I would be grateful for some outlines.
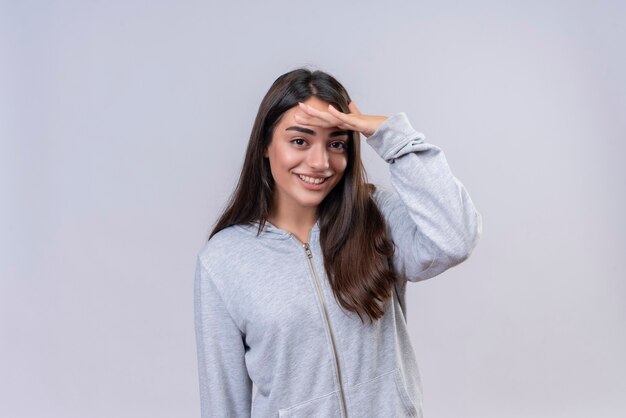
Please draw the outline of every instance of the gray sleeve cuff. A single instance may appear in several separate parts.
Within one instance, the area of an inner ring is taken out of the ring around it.
[[[367,143],[387,162],[392,163],[394,159],[410,152],[419,151],[425,139],[424,134],[416,131],[411,125],[405,113],[401,112],[390,117],[382,123],[374,133],[367,139]]]

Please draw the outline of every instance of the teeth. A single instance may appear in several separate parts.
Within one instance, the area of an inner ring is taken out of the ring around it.
[[[315,185],[323,183],[326,179],[327,178],[316,178],[300,175],[298,175],[300,179],[301,179],[306,182],[311,184],[315,184]]]

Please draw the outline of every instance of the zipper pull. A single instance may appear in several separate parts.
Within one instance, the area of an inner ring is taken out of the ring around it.
[[[304,247],[307,255],[309,259],[312,259],[312,253],[311,251],[308,243],[303,244]]]

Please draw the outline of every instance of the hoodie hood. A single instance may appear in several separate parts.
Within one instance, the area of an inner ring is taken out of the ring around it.
[[[268,221],[265,222],[263,229],[259,232],[260,221],[253,221],[252,223],[248,224],[237,225],[236,227],[240,228],[248,234],[254,235],[261,239],[272,239],[285,240],[290,239],[295,236],[288,231],[280,228]],[[319,219],[313,226],[309,234],[309,239],[319,236]]]

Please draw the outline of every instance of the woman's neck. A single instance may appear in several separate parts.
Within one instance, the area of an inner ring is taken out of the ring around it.
[[[274,226],[289,232],[296,236],[301,242],[306,243],[308,240],[308,236],[310,231],[317,220],[317,208],[301,208],[298,210],[290,210],[284,207],[280,208],[273,208],[268,219]]]

